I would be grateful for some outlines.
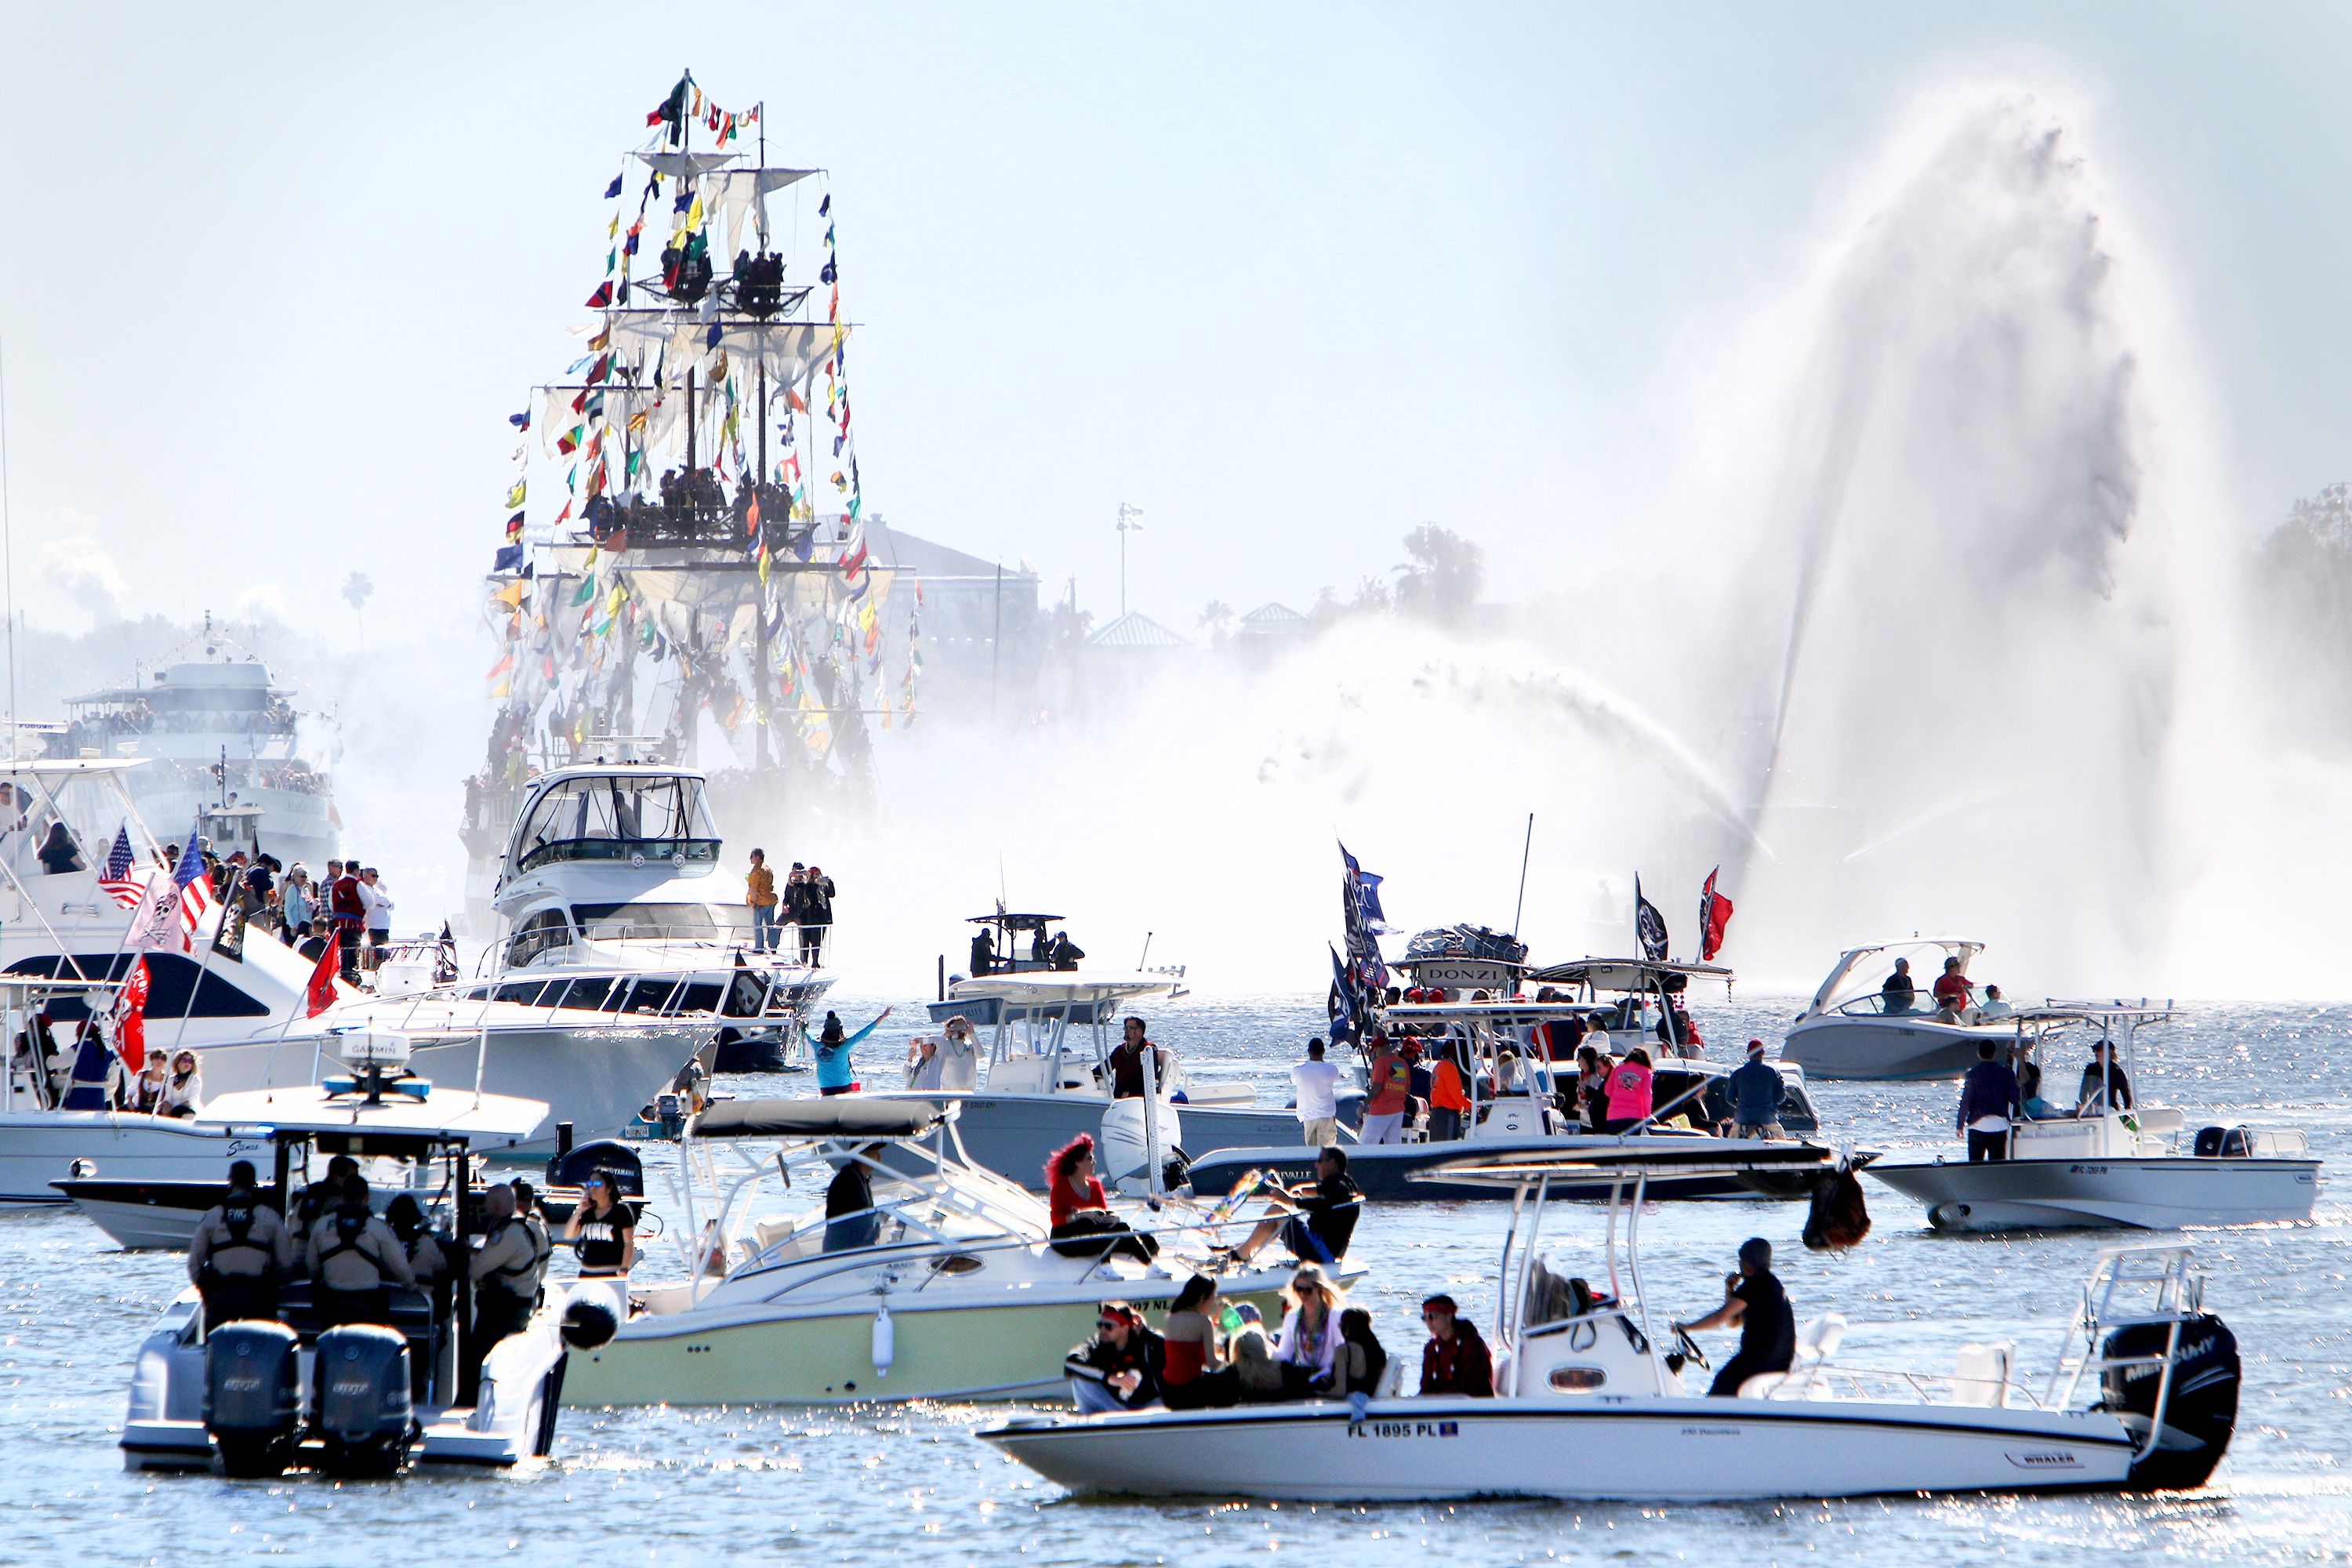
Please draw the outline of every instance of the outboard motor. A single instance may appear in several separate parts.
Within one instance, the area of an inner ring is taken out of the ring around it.
[[[2133,1466],[2127,1483],[2135,1490],[2190,1489],[2203,1485],[2226,1451],[2233,1431],[2241,1379],[2241,1362],[2234,1336],[2218,1316],[2200,1313],[2181,1320],[2159,1439],[2145,1458]],[[2107,1368],[2103,1373],[2103,1408],[2115,1412],[2144,1444],[2165,1370],[2160,1363],[2174,1324],[2168,1320],[2128,1324],[2109,1333],[2101,1346],[2106,1359],[2157,1358],[2140,1365]]]
[[[240,1479],[276,1478],[294,1460],[300,1414],[300,1384],[297,1334],[281,1323],[242,1320],[215,1328],[206,1339],[204,1424],[228,1476]]]
[[[575,1295],[563,1311],[561,1332],[565,1343],[572,1349],[593,1350],[610,1342],[617,1331],[618,1315],[611,1302],[586,1295]]]
[[[1158,1146],[1153,1155],[1147,1155],[1144,1103],[1139,1097],[1112,1100],[1104,1111],[1097,1137],[1098,1176],[1108,1188],[1128,1178],[1146,1179],[1150,1164],[1156,1163],[1165,1170],[1171,1161],[1181,1156],[1181,1117],[1174,1105],[1162,1102],[1155,1117]]]
[[[644,1194],[642,1163],[636,1152],[626,1142],[606,1139],[581,1144],[551,1159],[546,1171],[546,1184],[555,1188],[577,1188],[586,1177],[601,1168],[614,1172],[620,1195],[641,1198]]]
[[[393,1475],[404,1466],[417,1428],[414,1418],[407,1341],[396,1331],[371,1323],[336,1327],[319,1335],[313,1365],[316,1411],[315,1428],[325,1443],[324,1469],[337,1477],[362,1478]]]

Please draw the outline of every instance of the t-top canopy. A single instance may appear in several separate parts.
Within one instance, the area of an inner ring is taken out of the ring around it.
[[[1056,914],[1024,913],[997,913],[967,918],[969,923],[990,925],[1013,930],[1034,930],[1041,928],[1047,923],[1063,921],[1066,917]]]
[[[922,1136],[937,1124],[944,1114],[938,1103],[919,1100],[883,1100],[856,1095],[814,1099],[761,1099],[714,1101],[696,1118],[688,1135],[698,1138],[905,1139]]]
[[[194,1120],[199,1125],[266,1126],[278,1138],[318,1133],[372,1133],[478,1147],[525,1140],[545,1121],[551,1107],[544,1101],[494,1094],[475,1095],[468,1089],[443,1089],[420,1100],[409,1098],[394,1084],[387,1084],[382,1104],[367,1105],[363,1093],[331,1093],[324,1086],[312,1085],[221,1094],[205,1102]]]
[[[993,973],[960,982],[950,988],[950,1001],[966,1000],[975,996],[1000,996],[1009,1002],[1031,1005],[1050,1005],[1067,1003],[1115,1000],[1178,992],[1182,981],[1174,973],[1114,971],[1024,971],[1013,973]]]
[[[1590,1145],[1564,1148],[1557,1152],[1523,1152],[1449,1162],[1408,1173],[1408,1180],[1511,1188],[1534,1184],[1547,1178],[1586,1184],[1597,1179],[1631,1183],[1643,1176],[1676,1177],[1829,1170],[1836,1152],[1823,1145],[1711,1139],[1684,1142],[1633,1138],[1614,1145]]]
[[[1587,958],[1528,971],[1523,978],[1527,984],[1587,985],[1600,991],[1633,992],[1654,990],[1661,976],[1676,974],[1686,979],[1718,980],[1728,985],[1735,976],[1729,968],[1718,965],[1627,958]]]

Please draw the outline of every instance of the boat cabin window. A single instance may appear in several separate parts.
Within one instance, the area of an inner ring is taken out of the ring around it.
[[[507,963],[509,967],[523,967],[543,952],[570,945],[570,926],[562,909],[542,910],[526,918],[517,929],[510,940]]]
[[[688,862],[715,863],[719,840],[704,807],[700,781],[685,777],[591,776],[568,779],[550,787],[534,802],[517,841],[520,871],[561,859],[628,859],[634,853],[650,860],[681,857]]]
[[[148,1019],[190,1017],[267,1017],[268,1007],[216,973],[201,971],[196,961],[177,953],[152,952],[145,954],[151,984],[144,1015]],[[11,973],[121,978],[128,972],[133,955],[108,952],[62,957],[53,954],[28,957],[8,966]],[[60,994],[50,999],[44,1009],[54,1020],[78,1022],[89,1016],[81,999]]]
[[[495,992],[495,1000],[529,1005],[538,1004],[545,986],[541,982],[502,984]]]
[[[669,997],[679,988],[679,979],[674,975],[638,979],[625,999],[616,1002],[614,1011],[639,1014],[660,1014],[666,1011]]]
[[[751,915],[748,907],[678,902],[630,902],[602,904],[575,904],[572,910],[585,937],[593,940],[658,939],[687,941],[730,941],[750,934]]]
[[[682,996],[676,1002],[672,1010],[678,1013],[717,1013],[724,987],[717,982],[691,982],[685,986]]]
[[[591,1011],[603,1011],[608,1003],[613,983],[609,977],[595,977],[573,980],[559,1003],[566,1008]]]

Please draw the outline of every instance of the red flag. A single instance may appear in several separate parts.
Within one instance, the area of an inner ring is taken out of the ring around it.
[[[1700,915],[1700,962],[1705,963],[1713,961],[1722,944],[1728,921],[1734,912],[1733,901],[1715,891],[1719,867],[1711,871],[1703,885]]]
[[[602,309],[608,307],[612,302],[613,288],[609,279],[598,286],[585,302],[586,308]]]
[[[760,528],[760,511],[758,500],[755,493],[747,510],[747,536],[756,538]]]
[[[336,984],[340,962],[340,943],[331,931],[326,937],[320,956],[309,981],[306,993],[306,1017],[315,1017],[335,1005],[337,999]]]
[[[143,1011],[149,990],[149,973],[143,956],[136,957],[128,980],[118,997],[115,1011],[115,1048],[129,1072],[135,1075],[144,1068]]]

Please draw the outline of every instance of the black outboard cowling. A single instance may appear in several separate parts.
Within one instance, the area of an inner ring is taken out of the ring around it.
[[[2133,1468],[2127,1484],[2134,1490],[2189,1489],[2203,1485],[2224,1455],[2233,1432],[2241,1379],[2241,1361],[2234,1336],[2217,1315],[2200,1314],[2181,1320],[2159,1442]],[[2107,1368],[2103,1373],[2103,1408],[2115,1412],[2144,1444],[2165,1371],[2160,1363],[2174,1325],[2166,1321],[2128,1324],[2108,1334],[2101,1349],[2107,1359],[2156,1358],[2139,1365]]]
[[[562,1337],[570,1348],[584,1350],[596,1349],[610,1342],[617,1331],[618,1320],[614,1308],[607,1301],[585,1295],[573,1299],[565,1309],[561,1326]]]
[[[241,1320],[214,1328],[206,1340],[204,1423],[228,1475],[237,1478],[276,1478],[294,1460],[300,1414],[300,1378],[296,1333],[281,1323]]]
[[[415,1433],[407,1341],[395,1330],[370,1323],[339,1326],[319,1335],[313,1365],[315,1397],[314,1429],[325,1445],[324,1470],[340,1477],[359,1478],[394,1474],[405,1465]]]
[[[642,1164],[637,1152],[626,1142],[608,1139],[588,1142],[550,1160],[546,1173],[547,1186],[574,1189],[600,1168],[613,1171],[621,1195],[640,1198],[644,1196]]]

